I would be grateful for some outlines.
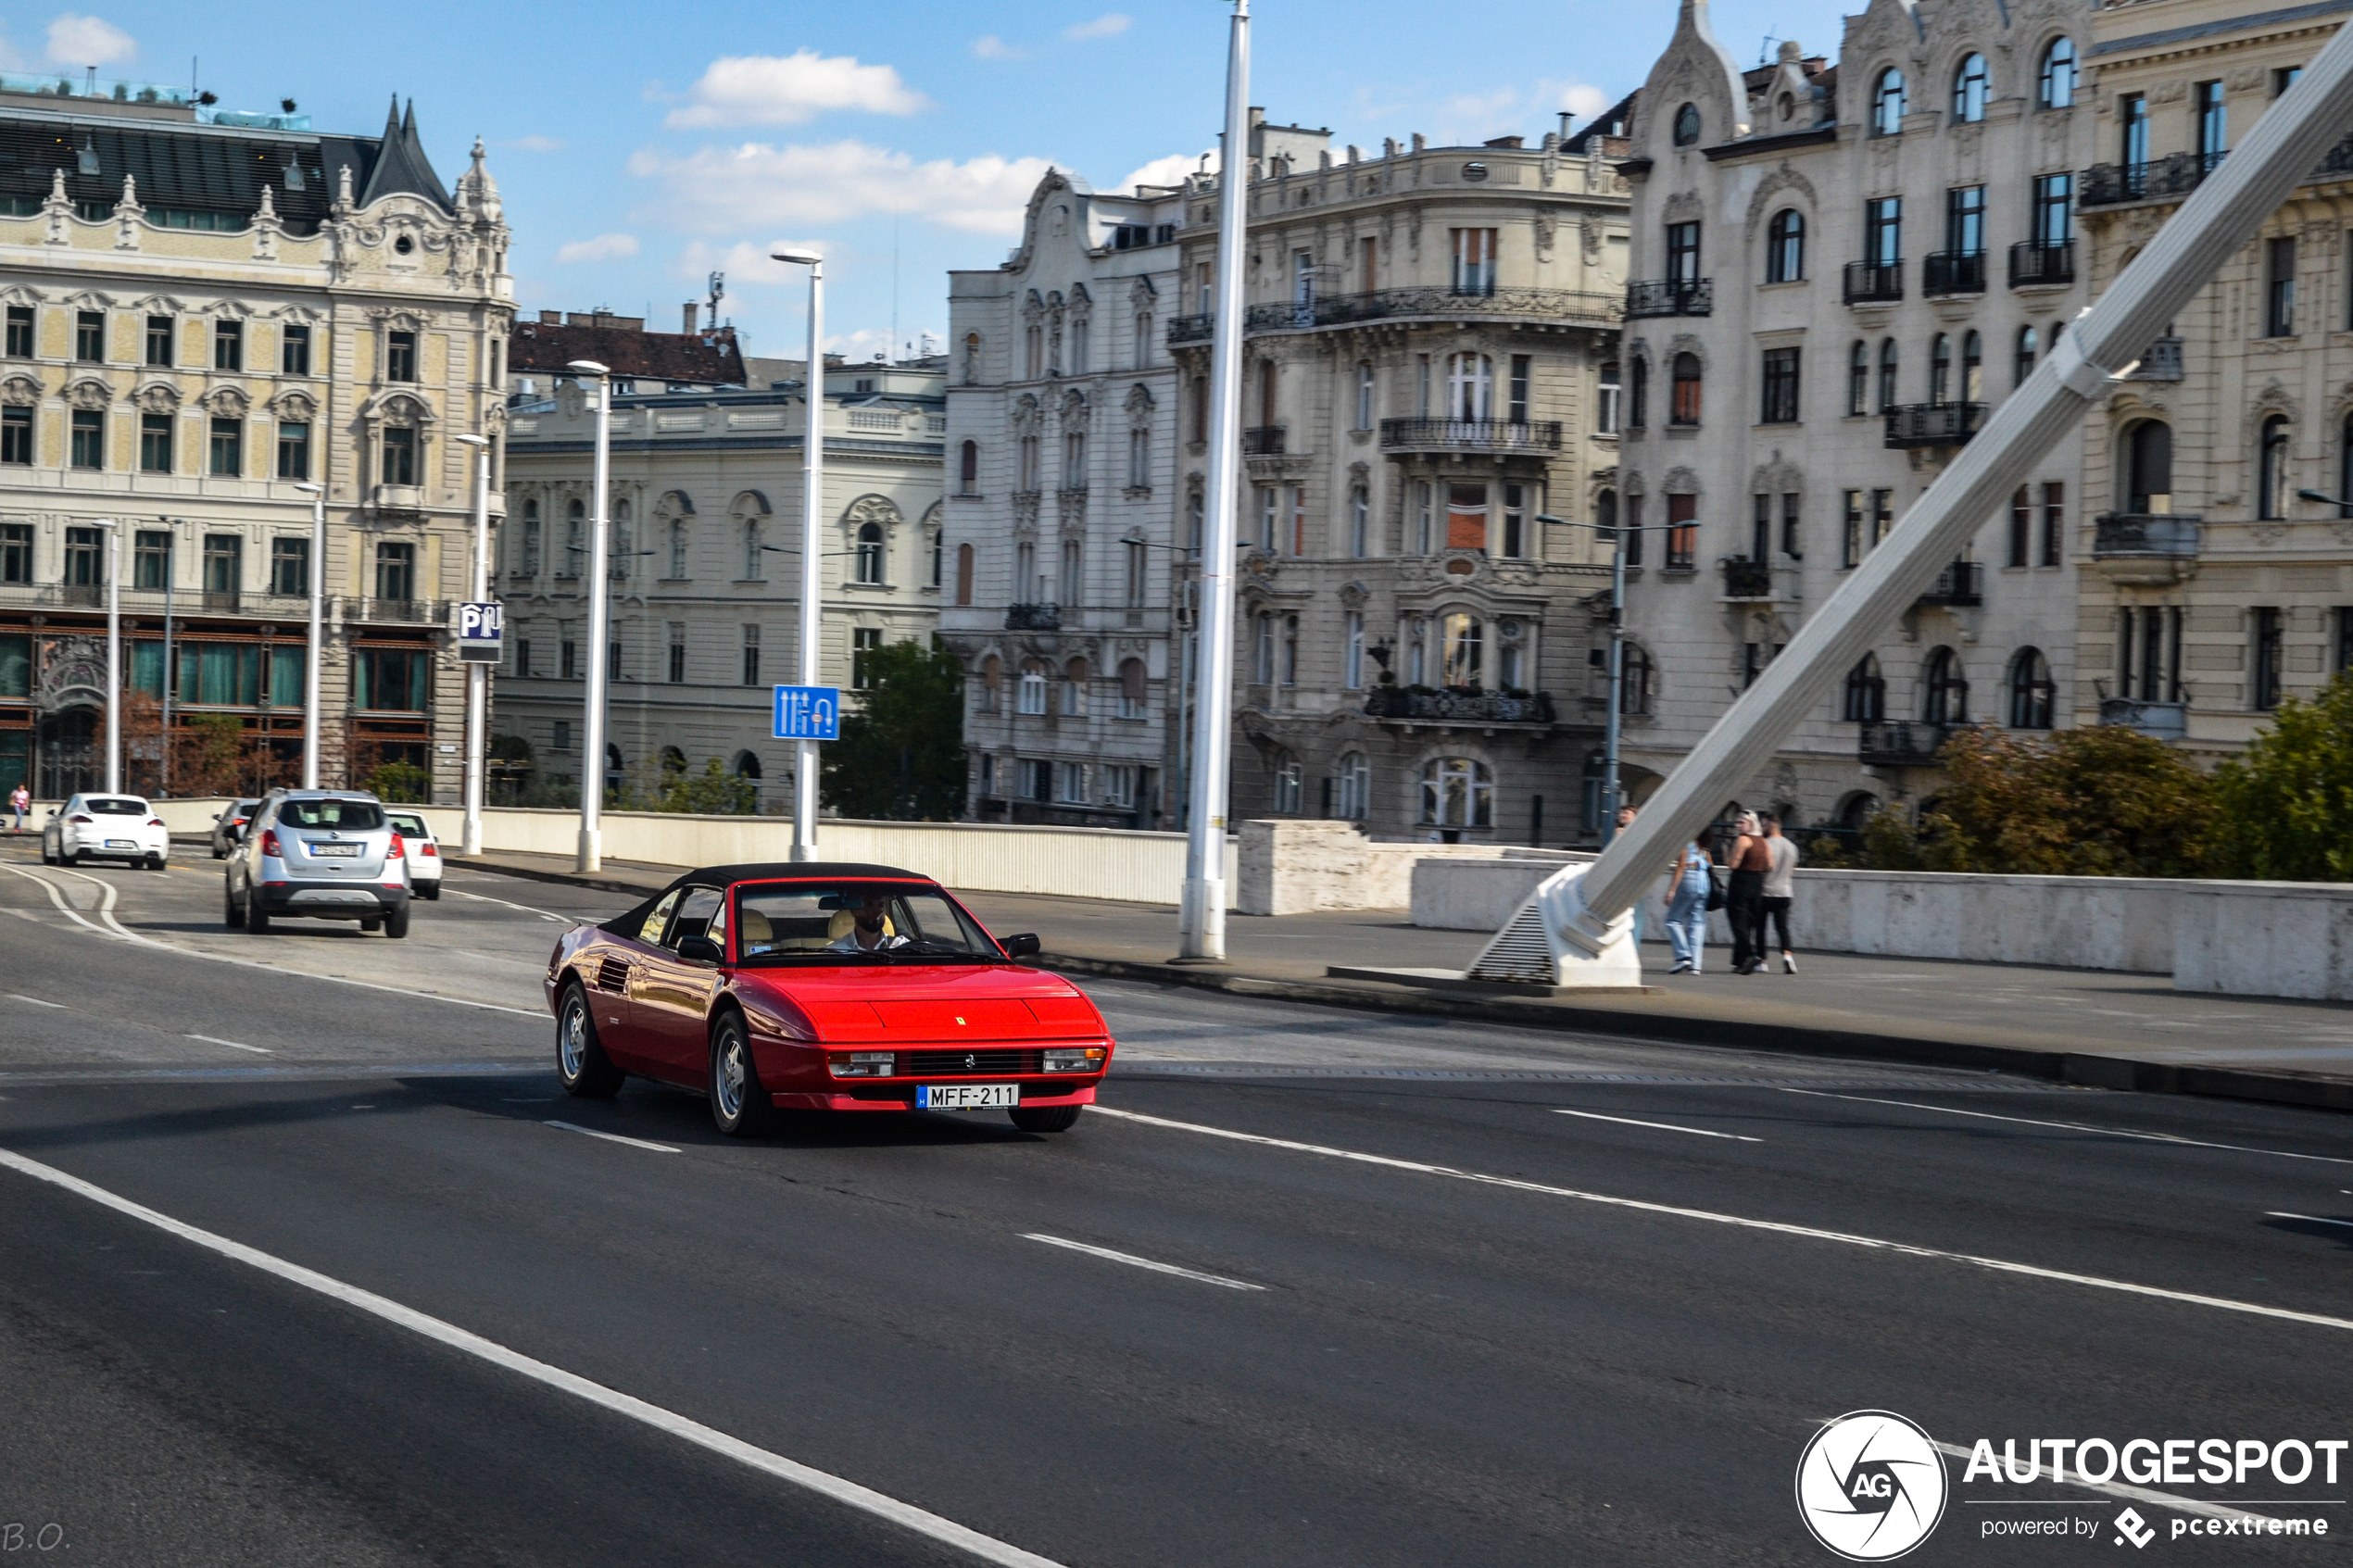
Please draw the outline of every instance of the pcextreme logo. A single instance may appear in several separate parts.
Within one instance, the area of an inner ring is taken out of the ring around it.
[[[1832,1553],[1852,1562],[1877,1562],[1900,1558],[1928,1538],[1943,1517],[1949,1494],[1944,1459],[1926,1431],[1908,1419],[1890,1411],[1869,1410],[1847,1413],[1823,1426],[1807,1444],[1796,1467],[1795,1492],[1801,1516],[1815,1537]]]

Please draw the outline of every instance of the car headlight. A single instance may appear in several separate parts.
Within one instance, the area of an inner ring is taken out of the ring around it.
[[[1079,1073],[1102,1071],[1108,1049],[1099,1047],[1067,1048],[1047,1048],[1043,1054],[1043,1071],[1051,1073]]]
[[[843,1078],[870,1077],[885,1077],[892,1075],[895,1060],[895,1052],[854,1052],[844,1055],[835,1055],[830,1058],[829,1066],[833,1076]]]

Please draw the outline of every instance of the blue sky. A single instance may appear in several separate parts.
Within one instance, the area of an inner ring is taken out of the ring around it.
[[[828,347],[864,359],[887,343],[895,305],[900,340],[945,328],[945,269],[993,266],[1006,255],[1027,192],[1050,164],[1109,188],[1161,159],[1189,163],[1214,143],[1222,104],[1227,6],[1214,0],[1029,0],[1002,4],[599,4],[518,6],[422,1],[361,14],[283,5],[179,2],[69,11],[12,7],[0,17],[0,69],[98,66],[102,76],[185,82],[192,68],[226,107],[269,108],[291,95],[321,128],[373,134],[392,93],[415,96],[421,130],[445,181],[461,171],[473,135],[484,138],[516,238],[511,263],[522,309],[610,307],[670,331],[714,268],[727,274],[724,310],[760,355],[795,355],[803,342],[800,287],[765,255],[779,243],[814,245],[828,256]],[[1253,98],[1277,120],[1331,127],[1337,146],[1425,132],[1437,142],[1542,134],[1564,107],[1590,113],[1638,84],[1674,26],[1674,0],[1486,0],[1476,6],[1396,0],[1262,0],[1254,8]],[[1795,36],[1813,53],[1834,50],[1842,7],[1826,0],[1718,0],[1716,29],[1743,65],[1756,59],[1765,35]]]

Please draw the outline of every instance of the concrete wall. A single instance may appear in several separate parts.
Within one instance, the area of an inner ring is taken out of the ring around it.
[[[1234,908],[1245,915],[1287,915],[1325,909],[1403,909],[1411,905],[1414,868],[1423,861],[1491,862],[1508,852],[1503,846],[1375,842],[1348,822],[1283,819],[1242,822],[1239,825],[1238,879],[1231,886]]]
[[[2345,1001],[2353,999],[2353,888],[2343,884],[2226,882],[2179,883],[2174,972],[2175,989]]]

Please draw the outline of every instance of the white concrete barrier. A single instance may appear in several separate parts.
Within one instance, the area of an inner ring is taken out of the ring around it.
[[[1239,822],[1236,879],[1232,883],[1234,908],[1245,915],[1285,915],[1328,909],[1405,909],[1411,904],[1414,867],[1425,861],[1437,859],[1488,863],[1512,851],[1504,846],[1376,842],[1345,821],[1278,819]]]
[[[2181,990],[2341,1001],[2353,1000],[2353,885],[2214,881],[2179,883],[2173,985]]]

